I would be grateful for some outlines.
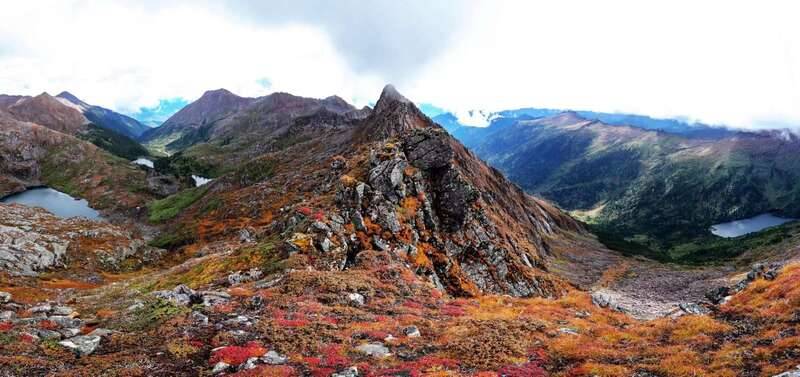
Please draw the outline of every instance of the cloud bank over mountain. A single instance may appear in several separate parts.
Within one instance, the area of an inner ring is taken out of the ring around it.
[[[634,1],[496,2],[468,1],[303,1],[277,0],[262,2],[231,0],[223,2],[189,2],[183,1],[101,4],[79,1],[9,4],[0,16],[0,88],[9,93],[31,94],[68,90],[95,104],[132,114],[170,98],[197,99],[206,89],[224,87],[242,96],[260,96],[277,90],[321,98],[335,93],[356,104],[365,106],[386,82],[393,82],[412,98],[455,112],[504,109],[531,106],[645,114],[660,117],[675,117],[747,128],[784,127],[797,128],[800,123],[800,25],[791,18],[800,7],[790,0],[763,3],[678,1],[662,4],[646,4]]]

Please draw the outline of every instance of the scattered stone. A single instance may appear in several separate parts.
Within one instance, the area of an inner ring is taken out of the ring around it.
[[[610,293],[602,292],[598,291],[591,294],[592,303],[597,306],[602,308],[606,308],[617,311],[622,311],[622,309],[615,301],[614,297]]]
[[[245,272],[239,271],[229,274],[227,278],[229,285],[233,286],[252,281],[259,279],[264,274],[261,270],[257,268],[253,268]]]
[[[192,289],[182,284],[177,286],[172,290],[156,291],[152,293],[156,297],[167,300],[182,306],[188,306],[192,304],[193,297],[196,297],[196,293]]]
[[[38,337],[45,340],[59,340],[62,338],[62,334],[56,331],[43,329],[39,329],[37,332]]]
[[[12,311],[6,310],[8,311],[4,311],[0,312],[0,321],[8,321],[13,319],[16,318],[16,313],[13,311]]]
[[[67,329],[62,329],[58,330],[63,336],[65,338],[71,338],[76,336],[80,334],[80,329],[76,328],[65,328]]]
[[[772,376],[775,377],[800,377],[800,366],[799,364],[795,370],[793,370],[784,372],[777,375]]]
[[[211,373],[214,374],[218,374],[222,373],[226,371],[230,368],[230,365],[222,361],[221,361],[217,363],[216,363],[213,368]]]
[[[11,301],[12,296],[10,293],[2,291],[0,291],[0,303],[7,303]]]
[[[137,301],[126,309],[126,310],[130,312],[138,310],[144,308],[144,303],[141,301],[137,300]]]
[[[88,335],[84,336],[76,336],[59,342],[59,344],[74,351],[74,352],[80,356],[84,356],[89,355],[94,352],[99,345],[101,338],[100,336],[92,335]]]
[[[202,325],[208,325],[209,321],[208,317],[201,313],[196,311],[191,312],[191,317],[194,322],[199,324]]]
[[[579,335],[578,331],[574,329],[565,327],[561,327],[563,328],[559,328],[558,331],[563,334],[572,335]]]
[[[47,319],[54,322],[63,328],[77,328],[81,326],[82,322],[80,319],[74,318],[67,316],[52,316]]]
[[[699,315],[706,314],[710,313],[710,310],[696,303],[682,303],[678,305],[680,309],[687,314],[695,315]]]
[[[355,367],[351,367],[349,368],[332,374],[331,377],[358,377],[358,369]]]
[[[256,364],[259,360],[259,358],[255,357],[251,357],[247,359],[245,363],[244,363],[239,366],[239,370],[247,370],[254,369],[258,366]]]
[[[277,365],[284,364],[288,361],[288,357],[277,352],[273,350],[268,351],[261,359],[264,363],[272,365]]]
[[[332,242],[326,237],[320,243],[320,247],[322,251],[326,253],[329,252],[332,246]]]
[[[706,297],[711,303],[716,305],[722,303],[725,298],[730,295],[730,288],[725,286],[721,286],[705,294]]]
[[[377,358],[383,358],[387,357],[391,355],[387,347],[381,343],[367,343],[356,347],[356,350],[366,355]]]
[[[68,316],[75,312],[73,308],[66,306],[57,306],[52,308],[52,315]]]
[[[51,305],[47,304],[42,304],[30,308],[28,311],[32,313],[47,313],[51,311],[52,309]]]
[[[202,298],[203,305],[207,307],[216,305],[224,303],[230,300],[231,298],[230,294],[220,291],[204,291],[199,294]]]
[[[94,336],[107,337],[111,335],[114,331],[109,329],[101,328],[96,328],[87,335]]]
[[[361,306],[365,305],[365,301],[366,301],[364,296],[358,293],[348,293],[348,298],[351,304],[355,306]]]
[[[250,231],[247,229],[241,229],[239,232],[239,238],[240,242],[244,243],[248,243],[255,242],[255,240],[252,235]]]
[[[412,338],[421,336],[421,334],[417,326],[408,326],[402,330],[404,334],[408,337]]]

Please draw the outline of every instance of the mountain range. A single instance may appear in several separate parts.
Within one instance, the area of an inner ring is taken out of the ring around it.
[[[451,114],[443,114],[436,117],[451,133],[482,158],[502,171],[529,192],[541,195],[596,226],[596,231],[635,242],[651,255],[663,255],[701,239],[710,240],[710,225],[770,212],[790,217],[799,217],[797,181],[800,176],[800,168],[793,156],[800,146],[800,139],[792,133],[784,131],[740,132],[713,129],[705,126],[675,126],[670,132],[626,125],[609,124],[577,112],[505,112],[487,127],[469,127],[458,124]]]
[[[133,136],[122,133],[124,122],[110,112],[98,119],[75,96],[0,97],[0,197],[44,185],[84,200],[104,215],[104,221],[57,217],[40,208],[0,202],[0,374],[16,376],[74,375],[385,376],[772,376],[794,368],[800,355],[798,330],[800,225],[794,223],[723,244],[724,254],[685,249],[686,242],[709,242],[708,224],[770,210],[792,216],[797,210],[795,156],[798,138],[778,132],[713,134],[682,133],[611,124],[573,112],[492,116],[489,127],[479,128],[446,122],[447,113],[431,119],[391,85],[385,86],[373,108],[357,108],[336,96],[319,99],[276,93],[257,98],[243,98],[223,89],[209,91],[156,128]],[[660,255],[678,263],[701,253],[700,266],[659,263]],[[134,157],[152,158],[152,167],[131,163]],[[191,182],[196,175],[214,179],[200,186]],[[143,157],[131,151],[146,144]]]

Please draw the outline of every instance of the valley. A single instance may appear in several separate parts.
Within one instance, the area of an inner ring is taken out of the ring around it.
[[[372,107],[357,108],[335,96],[319,99],[276,93],[256,98],[240,97],[224,89],[208,91],[157,128],[125,136],[57,100],[35,110],[49,115],[0,111],[0,251],[0,331],[0,374],[15,376],[454,376],[773,376],[796,367],[800,352],[798,327],[800,226],[795,221],[746,235],[742,232],[778,223],[763,217],[722,239],[709,233],[713,224],[727,233],[725,222],[770,212],[795,217],[794,140],[775,141],[771,135],[730,135],[710,140],[587,120],[571,112],[533,119],[497,120],[485,129],[441,127],[389,84]],[[83,211],[64,213],[52,206],[77,205]],[[45,210],[21,204],[46,204]]]
[[[686,254],[679,251],[691,244],[712,244],[718,241],[709,229],[715,224],[748,218],[768,212],[790,218],[798,215],[796,182],[800,172],[792,154],[800,145],[797,137],[776,131],[712,133],[707,126],[704,135],[687,136],[683,133],[609,124],[585,117],[586,113],[569,112],[549,113],[534,118],[523,110],[520,114],[497,118],[486,128],[460,126],[450,118],[448,129],[479,156],[508,175],[510,179],[531,193],[543,196],[587,222],[606,244],[619,250],[677,262],[714,259],[720,255]]]

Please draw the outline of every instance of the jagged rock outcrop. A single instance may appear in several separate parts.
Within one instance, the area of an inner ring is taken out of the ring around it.
[[[569,232],[583,232],[582,228],[568,216],[549,205],[526,195],[498,172],[476,158],[441,128],[419,112],[417,108],[390,86],[386,86],[372,114],[359,127],[354,138],[355,146],[371,146],[370,156],[363,163],[364,177],[343,177],[336,195],[336,203],[340,212],[341,223],[331,228],[348,229],[341,225],[352,224],[353,232],[342,231],[334,237],[327,233],[324,238],[343,240],[336,250],[347,252],[347,263],[353,263],[360,251],[372,249],[405,256],[416,265],[419,273],[426,274],[437,285],[459,295],[472,295],[480,292],[507,293],[517,296],[557,296],[563,288],[561,280],[547,273],[545,259],[551,237],[560,237]]]

